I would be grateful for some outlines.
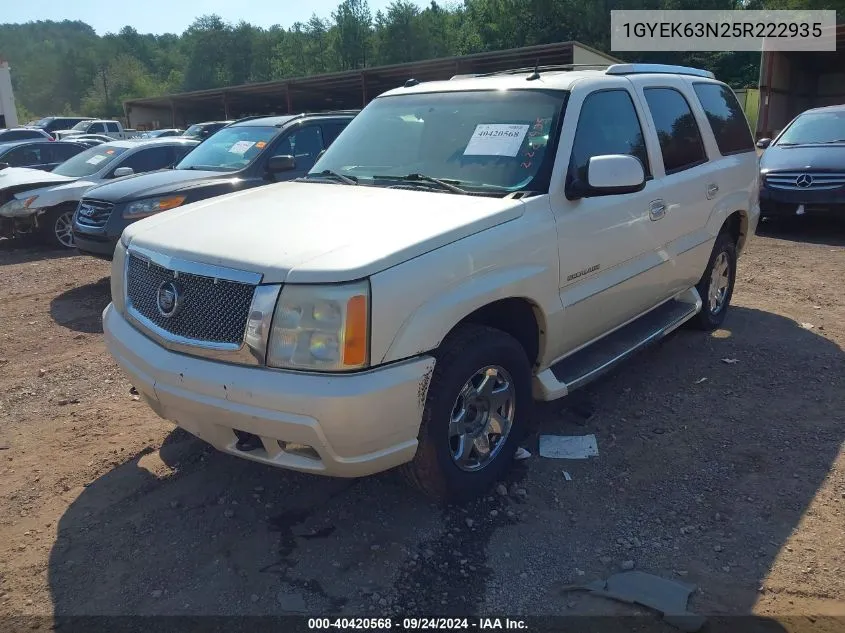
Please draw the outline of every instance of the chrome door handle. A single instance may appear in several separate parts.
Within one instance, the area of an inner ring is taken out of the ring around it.
[[[719,189],[718,185],[714,183],[708,185],[707,190],[707,199],[711,199],[718,193]]]
[[[664,217],[666,210],[666,206],[664,200],[655,200],[650,203],[649,210],[649,217],[651,221],[656,221]]]

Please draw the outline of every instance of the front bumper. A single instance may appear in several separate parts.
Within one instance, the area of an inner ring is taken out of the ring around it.
[[[799,213],[799,208],[803,207],[801,213],[818,215],[845,215],[845,191],[839,189],[829,190],[785,190],[773,189],[763,186],[760,190],[760,206],[761,214],[765,216],[793,216]]]
[[[430,377],[435,363],[434,358],[425,356],[355,374],[323,375],[235,365],[182,355],[163,348],[130,325],[110,304],[103,313],[103,326],[107,348],[157,415],[170,420],[223,452],[278,467],[332,476],[355,477],[381,472],[411,460],[417,449],[417,436]],[[248,451],[240,450],[235,430],[259,436],[261,447]],[[287,452],[282,447],[284,442],[303,444],[314,448],[320,459]]]
[[[75,226],[73,232],[75,246],[81,253],[111,260],[120,237],[112,238],[106,235],[98,235],[82,232],[78,230]]]

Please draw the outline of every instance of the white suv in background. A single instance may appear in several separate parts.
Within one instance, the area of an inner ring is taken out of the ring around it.
[[[108,347],[153,410],[223,451],[274,466],[333,476],[362,476],[398,466],[422,490],[441,499],[476,496],[503,475],[531,418],[533,401],[560,398],[687,321],[703,329],[715,329],[724,320],[733,290],[737,258],[759,221],[757,159],[751,133],[733,92],[708,72],[680,67],[622,64],[599,70],[547,67],[420,84],[412,81],[375,99],[348,126],[305,178],[194,203],[133,224],[124,231],[113,260],[112,301],[103,314]]]

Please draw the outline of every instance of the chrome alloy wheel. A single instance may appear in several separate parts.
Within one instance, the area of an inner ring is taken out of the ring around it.
[[[714,262],[712,267],[708,293],[708,307],[711,314],[716,315],[724,308],[730,283],[730,268],[728,256],[725,252],[720,252]]]
[[[477,471],[482,469],[493,460],[504,446],[513,424],[515,412],[515,386],[509,373],[501,366],[491,365],[478,370],[463,386],[453,406],[449,428],[449,440],[452,459],[462,471]]]
[[[63,246],[67,248],[73,248],[75,244],[72,229],[73,211],[67,211],[58,216],[55,221],[53,228],[57,241]]]

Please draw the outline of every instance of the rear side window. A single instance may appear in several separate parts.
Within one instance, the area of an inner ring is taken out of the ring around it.
[[[645,88],[644,93],[657,133],[667,175],[679,172],[707,162],[707,158],[699,128],[687,100],[679,91],[672,88]]]
[[[634,156],[642,162],[646,176],[650,176],[650,168],[641,125],[630,94],[625,90],[618,89],[591,93],[585,98],[581,110],[575,136],[570,164],[569,180],[587,181],[587,167],[590,157],[611,154],[621,154]]]
[[[328,148],[342,131],[348,123],[332,122],[321,124],[322,129],[324,146]]]
[[[107,123],[106,126],[108,132],[119,132],[119,128],[117,124],[115,123]]]
[[[694,90],[705,112],[721,154],[726,155],[743,152],[756,151],[746,117],[733,91],[727,86],[709,83],[694,83]]]
[[[52,153],[52,158],[51,162],[59,163],[69,159],[82,151],[86,148],[82,145],[56,144],[51,144],[50,149]]]
[[[90,127],[88,131],[91,133],[103,133],[106,131],[103,123],[95,123],[90,126]]]
[[[32,139],[39,139],[43,138],[43,135],[36,131],[26,130],[11,130],[7,131],[0,131],[0,141],[6,142]]]

